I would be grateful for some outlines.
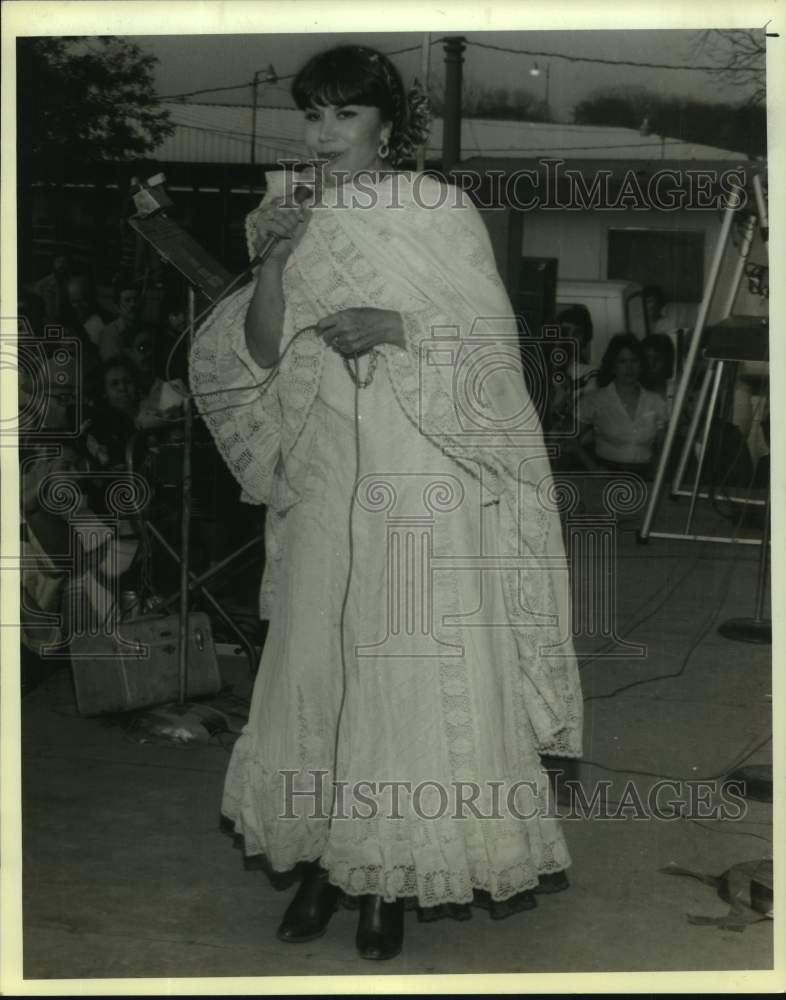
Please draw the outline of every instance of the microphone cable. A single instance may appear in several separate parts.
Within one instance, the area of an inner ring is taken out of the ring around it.
[[[354,354],[348,363],[354,366],[354,471],[352,491],[350,499],[347,524],[348,528],[348,566],[339,619],[339,633],[341,668],[341,695],[336,719],[332,771],[334,790],[328,822],[328,833],[331,829],[335,815],[339,790],[337,779],[339,742],[341,725],[347,696],[347,665],[345,645],[346,613],[350,593],[354,561],[354,513],[360,478],[361,450],[360,445],[360,426],[359,403],[360,387],[358,383],[358,355]]]
[[[358,354],[346,359],[354,374],[353,382],[354,386],[353,420],[354,426],[354,462],[352,490],[349,502],[347,523],[348,533],[348,564],[339,617],[339,637],[341,672],[341,694],[336,719],[333,749],[332,777],[334,789],[328,823],[328,831],[332,828],[337,806],[338,784],[336,779],[341,725],[346,702],[348,670],[346,652],[346,614],[351,588],[354,565],[354,513],[360,478],[361,452],[359,402],[360,392],[358,364]],[[189,400],[238,391],[246,392],[257,388],[264,395],[278,373],[283,359],[298,338],[308,333],[316,331],[316,325],[309,325],[296,331],[264,379],[246,386],[237,386],[201,393],[189,393],[183,397]],[[188,329],[182,333],[170,352],[167,367],[184,337],[189,333]],[[194,325],[221,300],[219,299],[200,314],[194,321]],[[221,407],[206,411],[212,413],[220,412]],[[230,291],[229,285],[221,299]],[[228,404],[228,408],[241,404]]]
[[[331,828],[336,811],[338,792],[337,774],[340,733],[347,695],[346,614],[350,594],[354,564],[354,516],[357,493],[359,486],[361,457],[359,399],[360,392],[358,354],[346,359],[353,377],[354,389],[353,417],[354,421],[354,465],[352,490],[349,503],[347,523],[348,533],[348,561],[346,578],[339,616],[339,636],[341,671],[341,692],[335,727],[332,774],[334,789],[328,823],[328,832]],[[260,255],[256,256],[243,272],[234,278],[215,300],[211,302],[193,318],[189,320],[187,327],[178,337],[169,352],[165,365],[165,379],[170,382],[171,370],[175,355],[185,339],[195,335],[197,324],[234,291],[242,280],[251,275]],[[247,392],[258,388],[263,395],[278,374],[282,362],[296,340],[307,333],[317,331],[313,323],[296,331],[281,353],[265,378],[258,382],[243,386],[233,386],[201,393],[179,391],[184,400],[189,402],[202,397],[227,394],[233,392]],[[226,406],[208,410],[208,415],[240,404],[230,404]]]

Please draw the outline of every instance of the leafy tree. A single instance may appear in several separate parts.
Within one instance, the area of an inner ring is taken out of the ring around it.
[[[109,36],[92,38],[66,37],[20,38],[17,43],[17,80],[18,84],[17,135],[21,173],[26,181],[45,180],[60,175],[64,169],[102,162],[143,157],[173,131],[167,114],[157,106],[154,90],[153,71],[156,59],[125,39]]]

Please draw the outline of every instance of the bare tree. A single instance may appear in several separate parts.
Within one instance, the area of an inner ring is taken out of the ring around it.
[[[471,78],[464,77],[462,89],[462,111],[465,116],[481,118],[536,121],[551,121],[550,114],[544,100],[540,99],[524,88],[511,88],[503,86],[490,87]],[[432,81],[429,94],[432,110],[437,115],[442,115],[444,106],[444,85],[442,81]]]
[[[764,105],[766,98],[766,35],[764,29],[748,29],[742,30],[714,29],[700,32],[696,40],[694,50],[696,56],[703,62],[708,61],[717,65],[717,69],[707,71],[717,75],[718,79],[746,88],[751,87],[751,93],[743,100],[750,105]]]

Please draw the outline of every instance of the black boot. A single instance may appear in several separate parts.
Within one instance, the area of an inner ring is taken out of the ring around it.
[[[385,903],[380,895],[365,895],[361,900],[356,942],[357,950],[362,958],[374,960],[383,960],[395,957],[401,950],[403,944],[404,926],[404,902],[401,898],[391,903]]]
[[[325,933],[331,917],[336,909],[341,890],[328,881],[328,872],[315,861],[306,864],[303,878],[295,896],[285,912],[277,933],[278,939],[290,943],[299,943],[313,940]]]

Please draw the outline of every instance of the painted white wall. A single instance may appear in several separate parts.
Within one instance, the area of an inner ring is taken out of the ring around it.
[[[682,231],[704,231],[705,238],[704,280],[707,281],[721,226],[721,218],[717,212],[680,210],[675,212],[597,210],[591,211],[548,210],[540,208],[525,213],[523,223],[522,256],[556,257],[559,261],[558,274],[559,279],[584,280],[605,280],[607,276],[608,230],[629,227]],[[708,319],[711,323],[723,314],[723,289],[727,288],[733,272],[734,260],[728,257],[722,270],[715,300]],[[673,310],[676,326],[689,322],[697,310],[697,303],[685,303]]]

